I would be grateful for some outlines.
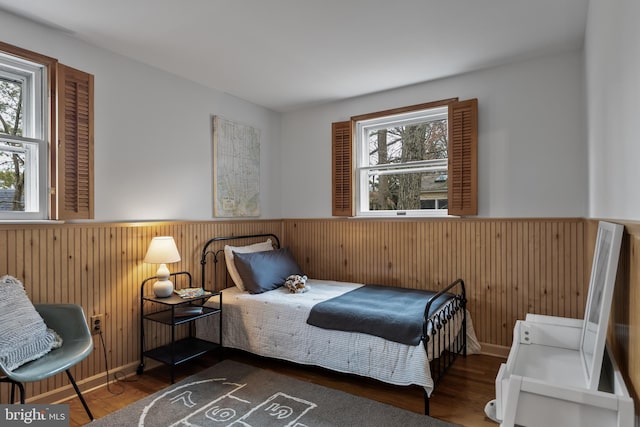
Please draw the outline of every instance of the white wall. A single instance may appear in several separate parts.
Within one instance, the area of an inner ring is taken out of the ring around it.
[[[531,217],[586,216],[588,211],[588,171],[582,51],[571,52],[508,65],[289,113],[283,115],[79,41],[69,35],[0,12],[0,40],[56,58],[62,62],[95,75],[95,161],[96,219],[100,221],[181,219],[200,220],[213,218],[211,116],[217,114],[261,129],[261,218],[331,217],[331,161],[330,124],[354,115],[452,97],[479,99],[479,214],[483,217]]]
[[[640,220],[640,193],[637,188],[640,181],[640,137],[638,131],[640,112],[640,29],[640,3],[636,0],[617,0],[612,2],[590,1],[585,45],[586,87],[588,104],[589,182],[589,217],[632,220]]]
[[[413,86],[284,114],[282,125],[282,163],[283,169],[282,190],[283,216],[290,218],[331,217],[331,122],[347,120],[350,116],[454,97],[479,99],[479,215],[483,217],[581,217],[587,214],[588,186],[586,128],[583,91],[584,87],[582,50],[503,66]]]
[[[280,114],[220,92],[207,88],[124,57],[79,41],[67,34],[0,12],[0,40],[27,49],[56,58],[62,63],[95,75],[95,219],[101,221],[132,220],[204,220],[213,218],[212,131],[212,116],[217,115],[261,129],[261,218],[281,218],[280,189]]]

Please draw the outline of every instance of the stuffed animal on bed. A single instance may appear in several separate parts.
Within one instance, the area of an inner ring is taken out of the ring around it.
[[[306,285],[307,277],[306,275],[291,275],[287,277],[284,286],[288,288],[290,293],[302,293],[307,292],[310,288]]]

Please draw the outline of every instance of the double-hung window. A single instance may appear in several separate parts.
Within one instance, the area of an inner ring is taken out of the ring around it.
[[[444,106],[364,120],[356,121],[356,198],[357,216],[392,215],[447,215],[447,171],[448,167],[447,150],[447,134],[448,112],[448,106]]]
[[[93,214],[93,75],[65,66],[53,58],[0,42],[0,220],[71,219],[92,219]]]
[[[422,216],[477,215],[477,99],[462,101],[453,98],[445,100],[352,117],[350,121],[332,123],[332,136],[333,169],[332,174],[333,216]]]
[[[48,127],[47,116],[47,71],[44,65],[29,61],[0,52],[0,219],[45,219],[47,214],[47,166],[48,150],[47,131]]]

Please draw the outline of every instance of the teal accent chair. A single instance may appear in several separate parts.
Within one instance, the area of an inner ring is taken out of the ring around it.
[[[35,304],[34,306],[48,327],[57,332],[63,339],[62,346],[33,361],[27,363],[11,371],[7,370],[0,360],[0,369],[5,376],[0,381],[11,383],[11,403],[15,402],[15,387],[18,386],[20,393],[20,403],[25,404],[25,391],[22,383],[39,381],[65,371],[87,414],[92,421],[94,418],[69,369],[86,358],[93,351],[93,340],[81,306],[73,304]]]

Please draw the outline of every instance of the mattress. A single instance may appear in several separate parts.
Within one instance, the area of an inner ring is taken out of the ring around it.
[[[420,385],[430,394],[433,389],[433,381],[430,375],[429,360],[434,356],[427,353],[423,345],[412,346],[390,341],[371,335],[318,328],[307,324],[306,320],[313,305],[362,286],[362,284],[308,279],[309,292],[298,294],[290,293],[285,287],[260,294],[250,294],[235,287],[224,289],[222,298],[223,304],[222,334],[223,346],[242,350],[262,356],[280,359],[302,364],[318,366],[339,372],[354,374],[397,385]],[[197,337],[217,342],[218,323],[214,316],[198,320],[197,327]],[[470,317],[467,312],[467,341],[468,352],[479,351],[479,345],[475,335]],[[213,298],[206,305],[217,306],[217,298]],[[461,325],[461,320],[452,326],[457,332]]]

